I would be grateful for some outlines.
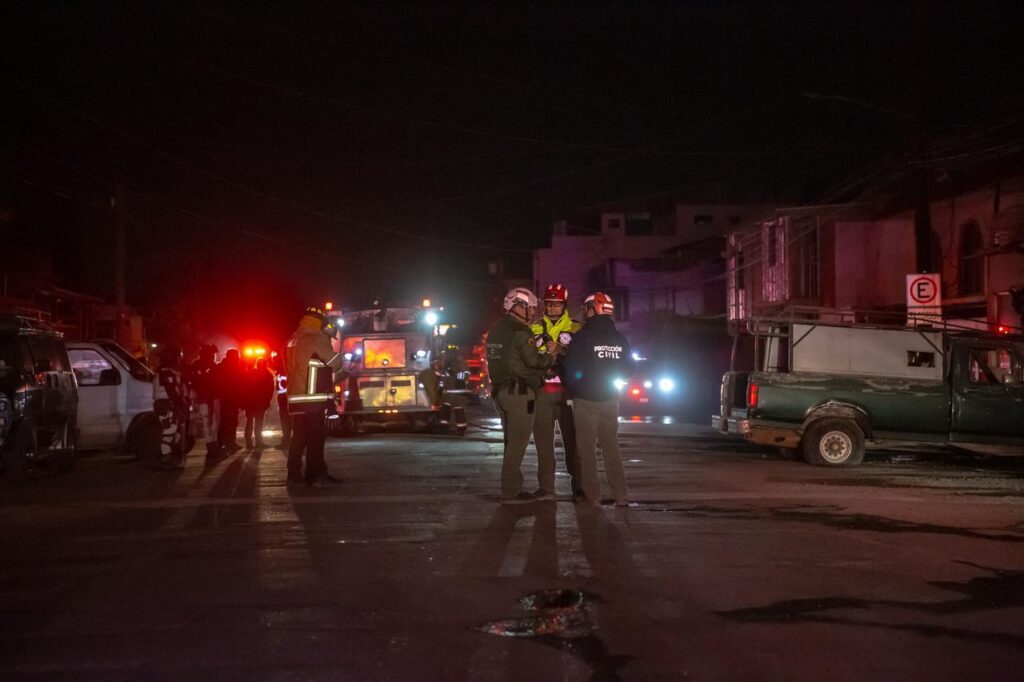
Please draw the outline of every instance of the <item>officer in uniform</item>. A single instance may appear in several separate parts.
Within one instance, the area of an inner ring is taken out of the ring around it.
[[[288,450],[288,466],[287,482],[289,486],[305,483],[310,486],[330,484],[339,481],[328,474],[324,458],[324,447],[326,435],[325,417],[327,408],[333,396],[334,373],[340,370],[343,361],[340,352],[340,341],[337,337],[338,331],[319,307],[306,308],[296,330],[288,341],[285,353],[285,366],[289,378],[287,390],[288,408],[292,423],[292,432]],[[305,454],[305,470],[303,473],[303,454]]]
[[[487,357],[493,395],[504,432],[504,449],[501,479],[501,500],[503,504],[515,504],[534,501],[535,497],[523,491],[523,479],[521,467],[534,425],[536,392],[544,384],[544,371],[553,364],[555,343],[551,343],[546,354],[540,354],[534,343],[528,322],[537,303],[536,296],[529,290],[521,287],[510,290],[504,298],[503,307],[507,313],[492,326],[487,335]]]
[[[540,489],[537,496],[542,499],[554,499],[555,467],[554,430],[557,421],[564,449],[566,469],[570,476],[573,499],[581,496],[572,408],[561,374],[560,353],[570,345],[573,335],[581,329],[581,323],[571,318],[567,310],[568,291],[563,284],[552,284],[547,288],[543,297],[544,315],[531,326],[539,351],[546,354],[548,344],[552,341],[556,342],[555,363],[545,374],[545,381],[537,396],[534,436],[538,457],[538,474]]]
[[[628,506],[625,476],[617,440],[618,422],[618,389],[614,381],[623,380],[632,373],[631,349],[627,340],[616,328],[612,316],[614,309],[612,299],[602,292],[597,292],[585,299],[587,322],[576,335],[563,357],[564,373],[569,391],[572,395],[583,500],[595,506],[600,505],[600,487],[597,476],[596,444],[600,444],[607,481],[616,506]]]

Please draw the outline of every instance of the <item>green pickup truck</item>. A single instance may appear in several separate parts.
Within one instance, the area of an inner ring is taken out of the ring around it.
[[[1007,453],[1024,455],[1024,338],[920,327],[891,328],[804,322],[768,326],[758,330],[756,365],[762,371],[725,373],[722,383],[720,413],[712,418],[712,426],[722,432],[739,433],[753,443],[800,451],[807,463],[834,467],[855,466],[863,460],[866,443],[920,443],[999,446]]]

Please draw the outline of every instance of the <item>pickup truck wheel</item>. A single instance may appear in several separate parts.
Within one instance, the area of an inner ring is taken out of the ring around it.
[[[863,433],[855,423],[846,419],[826,418],[812,422],[804,434],[802,446],[805,461],[811,465],[838,467],[847,467],[859,465],[863,459],[865,451],[865,445]]]

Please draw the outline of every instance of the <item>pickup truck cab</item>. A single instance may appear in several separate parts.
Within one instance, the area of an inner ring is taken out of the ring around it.
[[[124,448],[138,455],[141,443],[136,440],[141,434],[140,425],[153,410],[153,386],[154,372],[113,341],[67,342],[67,350],[78,384],[79,399],[77,420],[79,449]]]
[[[866,443],[919,443],[1010,446],[1006,451],[1024,455],[1024,339],[976,332],[922,327],[888,328],[808,322],[766,326],[757,347],[765,349],[760,372],[729,372],[723,377],[720,413],[713,418],[713,426],[723,432],[737,432],[753,443],[799,450],[808,463],[825,466],[855,466],[863,460]]]

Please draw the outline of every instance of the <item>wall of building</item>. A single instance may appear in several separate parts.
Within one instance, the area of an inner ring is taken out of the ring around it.
[[[877,221],[836,221],[834,228],[834,252],[832,286],[836,308],[881,309],[905,305],[906,274],[914,272],[915,256],[913,218],[908,215]]]

